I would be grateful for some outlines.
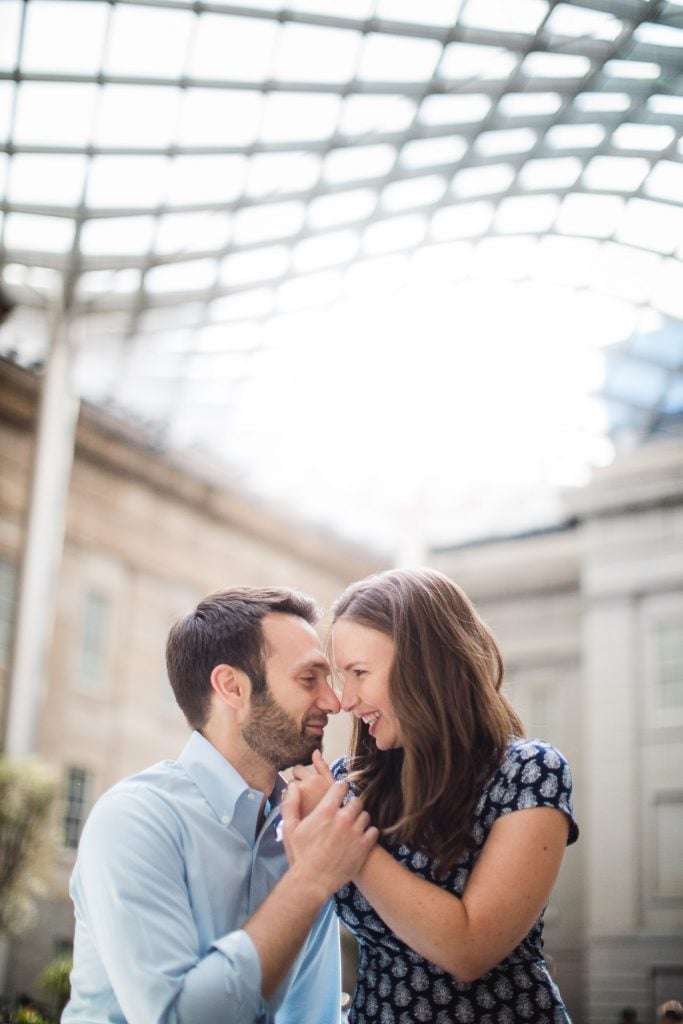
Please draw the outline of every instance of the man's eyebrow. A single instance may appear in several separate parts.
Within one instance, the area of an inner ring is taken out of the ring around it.
[[[326,672],[330,672],[330,665],[327,659],[323,657],[314,657],[312,658],[303,660],[297,668],[298,670],[305,669],[320,669]]]

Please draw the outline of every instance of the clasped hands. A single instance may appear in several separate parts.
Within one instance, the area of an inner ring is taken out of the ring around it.
[[[309,771],[300,766],[293,768],[294,781],[290,783],[281,806],[283,840],[289,863],[303,869],[311,880],[317,880],[328,897],[359,872],[379,835],[378,829],[370,824],[370,819],[360,799],[353,798],[344,803],[348,790],[348,783],[336,782],[321,754],[317,750],[313,755],[313,772]]]

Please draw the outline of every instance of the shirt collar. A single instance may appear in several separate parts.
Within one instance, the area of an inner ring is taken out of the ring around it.
[[[252,810],[255,820],[264,793],[250,787],[229,761],[199,732],[193,731],[178,760],[221,822],[226,825],[231,824],[235,818],[235,824],[241,826],[245,811]],[[271,811],[268,817],[273,818],[273,811],[279,804],[286,786],[285,780],[278,774],[273,791],[269,796]]]

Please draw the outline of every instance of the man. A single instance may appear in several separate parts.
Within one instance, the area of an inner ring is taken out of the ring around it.
[[[335,785],[315,811],[300,821],[297,795],[285,799],[280,820],[279,805],[286,785],[277,772],[298,762],[310,762],[313,751],[320,748],[328,714],[339,712],[339,703],[327,680],[329,667],[312,624],[318,616],[312,600],[287,589],[237,588],[209,596],[171,629],[167,646],[167,671],[177,700],[194,732],[177,761],[165,761],[115,786],[99,800],[85,825],[71,887],[76,919],[72,997],[62,1016],[62,1024],[257,1024],[336,1024],[340,1019],[339,935],[328,897],[358,871],[378,835],[356,799],[343,804],[346,786]],[[292,863],[289,869],[280,836],[283,826]]]

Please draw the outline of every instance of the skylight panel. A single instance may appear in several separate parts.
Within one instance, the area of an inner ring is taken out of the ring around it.
[[[369,33],[365,38],[357,70],[357,78],[366,81],[423,81],[431,78],[442,51],[441,44],[436,40],[412,38],[375,33]]]
[[[435,212],[431,219],[430,234],[433,239],[437,241],[480,236],[486,233],[490,226],[494,215],[494,208],[492,203],[484,201],[465,203],[443,207]]]
[[[141,217],[96,219],[88,221],[83,225],[80,240],[80,250],[85,255],[124,255],[139,256],[149,252],[154,235],[155,221],[150,215]]]
[[[160,8],[150,8],[141,6],[115,5],[112,9],[112,23],[104,66],[105,71],[114,74],[178,78],[185,70],[188,43],[193,25],[193,16],[191,12]]]
[[[266,315],[272,311],[273,301],[273,292],[271,288],[255,288],[217,299],[207,305],[207,316],[212,324],[220,324],[234,320],[254,320]],[[224,345],[228,343],[225,332],[221,331],[221,335]]]
[[[81,156],[58,154],[51,155],[33,154],[17,154],[12,158],[7,194],[9,202],[74,207],[80,204],[85,180],[86,159]]]
[[[477,137],[475,144],[475,149],[482,154],[488,156],[494,156],[504,154],[526,152],[534,146],[537,140],[537,133],[530,128],[517,128],[515,129],[503,129],[484,132]]]
[[[4,238],[4,246],[11,254],[11,250],[21,250],[38,251],[53,254],[63,254],[69,252],[73,244],[74,236],[74,222],[70,219],[9,212],[5,217]]]
[[[520,93],[505,93],[498,102],[498,112],[507,117],[528,117],[548,115],[552,115],[560,109],[562,102],[561,96],[555,92],[524,92]]]
[[[404,181],[394,181],[387,185],[381,193],[381,202],[382,208],[388,211],[398,211],[422,205],[430,205],[439,201],[446,191],[446,179],[439,175],[428,175],[421,177],[408,179]]]
[[[290,153],[256,154],[249,160],[246,190],[247,195],[254,197],[265,197],[282,193],[304,191],[311,189],[319,179],[321,167],[321,158],[315,154],[300,152]]]
[[[518,57],[501,47],[453,42],[446,46],[439,70],[439,74],[442,78],[456,80],[475,78],[485,80],[506,78],[516,68]]]
[[[0,197],[5,198],[8,171],[9,167],[9,157],[4,153],[0,153]]]
[[[566,235],[584,235],[600,238],[608,237],[613,234],[623,214],[624,199],[614,196],[596,196],[575,194],[566,196],[562,202],[556,225],[557,230]]]
[[[294,249],[292,259],[294,268],[301,272],[308,272],[316,269],[341,263],[349,262],[357,255],[360,240],[357,231],[348,229],[320,235],[300,241]]]
[[[203,13],[198,20],[187,73],[196,78],[239,81],[260,81],[268,77],[278,29],[277,23],[268,19],[238,17],[209,13]]]
[[[90,299],[100,297],[108,293],[123,294],[129,294],[138,290],[140,283],[140,272],[136,269],[129,268],[121,271],[87,271],[79,275],[77,286],[77,293],[80,298]]]
[[[655,198],[675,201],[680,203],[683,196],[683,164],[665,160],[656,162],[645,183],[645,192]]]
[[[543,281],[550,281],[577,288],[585,287],[588,283],[594,265],[599,253],[601,244],[594,240],[547,235],[538,240],[534,270],[534,276]]]
[[[525,57],[520,68],[521,73],[530,77],[556,79],[567,78],[565,79],[581,78],[587,75],[591,69],[591,62],[587,57],[580,55],[552,52],[532,52]]]
[[[625,358],[615,363],[611,370],[609,381],[609,392],[611,398],[645,407],[651,406],[659,401],[664,393],[666,382],[666,375],[663,370],[648,363],[632,359]]]
[[[338,128],[339,134],[352,136],[359,135],[369,135],[402,131],[409,127],[414,119],[416,108],[415,102],[407,97],[397,96],[379,96],[354,94],[345,98]]]
[[[308,94],[278,92],[270,94],[267,98],[261,134],[262,140],[267,142],[312,141],[325,139],[333,135],[338,118],[341,100],[338,95],[318,93]]]
[[[243,90],[230,91],[226,90],[193,88],[184,91],[178,135],[178,142],[182,145],[216,145],[245,146],[255,141],[261,119],[264,100],[260,92]]]
[[[602,125],[592,124],[586,124],[570,125],[555,125],[548,129],[545,138],[547,145],[555,149],[567,149],[582,148],[591,149],[597,147],[604,139],[606,132]]]
[[[9,136],[11,124],[11,119],[14,100],[14,87],[13,83],[5,82],[0,82],[0,142],[5,142]]]
[[[87,206],[104,208],[115,207],[146,208],[160,205],[165,194],[168,171],[168,161],[162,157],[143,157],[99,156],[92,159],[87,192]]]
[[[396,291],[405,284],[409,265],[407,257],[401,253],[357,261],[348,268],[345,275],[345,290],[351,297],[362,296],[368,296],[374,299],[378,293]]]
[[[497,164],[483,167],[472,167],[463,169],[454,176],[451,187],[454,194],[466,198],[472,198],[478,196],[499,194],[505,191],[513,182],[515,175],[514,168],[508,164]]]
[[[642,150],[656,152],[666,149],[675,138],[675,131],[670,126],[630,123],[624,123],[619,126],[612,135],[612,143],[616,148],[625,149]]]
[[[583,175],[583,182],[586,187],[608,191],[619,191],[630,192],[636,190],[642,183],[651,168],[649,162],[643,158],[637,158],[598,156],[589,161]]]
[[[657,79],[661,73],[661,69],[658,64],[641,61],[631,61],[627,60],[613,59],[605,63],[602,70],[605,75],[614,78],[647,80],[652,79]]]
[[[235,213],[233,231],[233,240],[238,246],[256,243],[272,238],[273,239],[295,235],[301,228],[304,222],[305,210],[304,204],[300,202],[286,202],[245,208]]]
[[[552,229],[559,207],[559,198],[552,196],[516,196],[504,198],[499,204],[495,218],[494,225],[497,230],[505,233],[522,234],[527,232],[544,233]]]
[[[419,5],[413,0],[376,0],[375,16],[384,19],[427,25],[452,26],[462,6],[463,0],[420,0]]]
[[[650,45],[677,48],[683,48],[683,28],[672,25],[659,24],[645,21],[636,26],[633,33],[633,38],[636,42]]]
[[[315,198],[309,203],[307,213],[309,225],[316,229],[324,229],[347,223],[365,219],[373,212],[377,203],[377,194],[373,189],[365,188],[352,190]]]
[[[652,299],[653,303],[658,309],[679,319],[683,319],[683,265],[680,260],[666,259],[662,261],[659,274],[657,276]]]
[[[683,117],[683,96],[664,94],[655,94],[648,98],[646,106],[653,114],[664,116]]]
[[[218,155],[177,156],[171,161],[167,197],[169,204],[185,204],[231,202],[240,196],[243,190],[247,172],[248,161],[242,154]],[[202,185],[198,191],[198,181]]]
[[[318,306],[331,303],[339,297],[343,288],[343,277],[338,271],[327,270],[322,272],[308,275],[284,282],[278,289],[278,306],[285,312],[305,309],[312,306]]]
[[[231,224],[231,216],[224,212],[213,211],[201,213],[175,213],[165,214],[158,219],[158,228],[154,247],[156,252],[162,254],[170,254],[199,251],[209,252],[224,249],[229,241]]]
[[[395,217],[369,225],[366,229],[363,236],[363,248],[368,255],[379,255],[398,250],[414,247],[421,243],[424,238],[427,228],[427,219],[421,214],[412,214],[399,217]]]
[[[210,259],[202,260],[189,260],[185,262],[154,267],[149,270],[145,276],[145,288],[149,293],[172,292],[203,291],[209,288],[215,283],[217,267],[215,260]]]
[[[654,202],[634,197],[627,201],[625,213],[616,233],[617,240],[666,254],[673,253],[683,238],[683,207],[675,207],[662,203]]]
[[[447,242],[438,244],[422,245],[413,254],[411,260],[411,280],[428,283],[431,287],[435,282],[459,280],[469,276],[474,255],[472,242]]]
[[[73,2],[69,0],[33,0],[27,6],[26,31],[22,56],[22,66],[25,71],[41,71],[67,73],[93,74],[100,70],[107,21],[110,8],[105,3]]]
[[[449,136],[440,138],[411,140],[402,147],[400,155],[400,163],[407,168],[415,169],[425,167],[455,164],[462,158],[467,151],[468,147],[466,140],[458,136]]]
[[[14,140],[19,145],[39,144],[46,145],[85,145],[90,141],[98,90],[96,86],[77,83],[53,83],[23,82],[18,90]]]
[[[630,108],[632,101],[631,97],[626,93],[620,92],[582,92],[575,97],[574,102],[577,109],[586,112],[624,112]]]
[[[13,70],[16,66],[19,53],[18,49],[21,15],[24,5],[18,0],[6,0],[0,7],[0,69]]]
[[[615,40],[623,29],[623,22],[612,15],[604,12],[585,7],[580,8],[572,4],[566,3],[559,3],[553,9],[544,28],[548,34],[575,38],[583,36],[596,39],[611,41]]]
[[[583,167],[582,161],[576,158],[568,157],[564,158],[554,158],[536,159],[527,161],[520,171],[518,179],[521,186],[527,189],[536,190],[562,188],[569,188],[575,183],[582,171]]]
[[[282,276],[289,267],[290,256],[288,248],[282,244],[278,246],[266,247],[240,253],[231,254],[224,259],[221,266],[220,279],[226,285],[231,286],[248,283],[252,281],[268,280]]]
[[[495,31],[519,33],[535,33],[548,12],[548,4],[543,0],[517,0],[513,3],[502,3],[498,0],[468,0],[460,16],[459,23],[472,27],[490,29]]]
[[[481,94],[463,94],[459,95],[445,94],[431,94],[425,98],[420,107],[419,120],[423,123],[429,125],[467,124],[478,123],[487,115],[491,106],[491,100],[488,96]]]
[[[352,78],[355,70],[361,38],[360,32],[341,29],[289,23],[281,27],[271,74],[275,80],[332,83],[346,83]]]
[[[391,170],[396,158],[396,149],[392,146],[381,144],[382,145],[350,147],[332,150],[325,158],[324,167],[324,179],[332,183],[338,183],[349,182],[357,179],[374,178],[383,176]]]
[[[179,108],[180,90],[168,87],[112,86],[103,87],[93,139],[96,144],[107,146],[134,146],[167,147],[175,130]]]

